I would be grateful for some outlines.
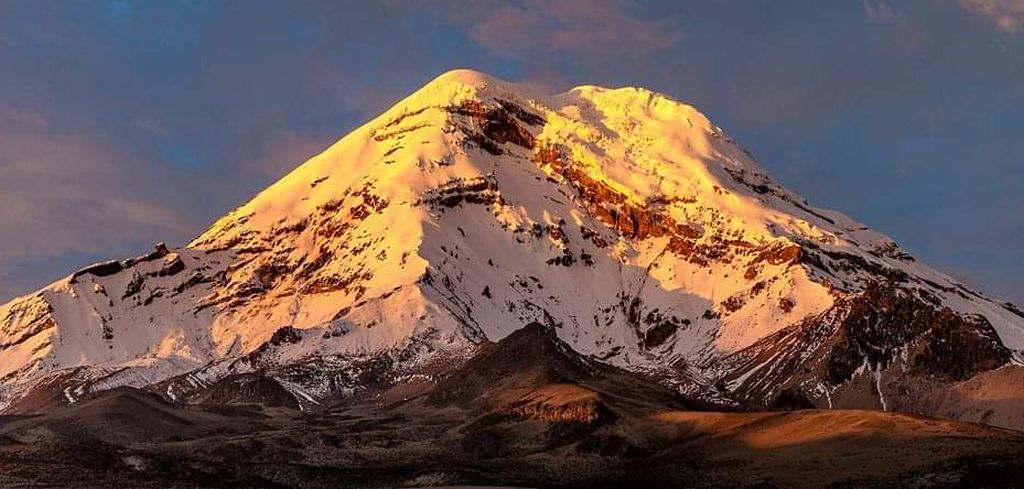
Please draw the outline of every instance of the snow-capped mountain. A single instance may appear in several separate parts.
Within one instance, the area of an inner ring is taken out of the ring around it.
[[[1024,378],[1015,364],[1024,356],[1024,313],[1012,305],[999,303],[916,261],[894,241],[837,212],[816,208],[770,179],[749,154],[693,107],[643,89],[584,86],[553,96],[531,94],[522,87],[465,69],[442,75],[307,162],[216,223],[185,247],[87,267],[52,285],[0,307],[0,408],[23,412],[42,402],[72,402],[88,392],[125,385],[148,386],[171,400],[187,400],[231,379],[266,377],[308,407],[372,383],[392,383],[460,363],[484,340],[496,341],[533,322],[544,324],[580,355],[648,376],[704,401],[747,406],[871,407],[970,417],[972,406],[950,409],[951,393],[992,377]]]

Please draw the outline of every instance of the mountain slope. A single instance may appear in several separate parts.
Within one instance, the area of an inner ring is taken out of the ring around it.
[[[347,136],[217,222],[183,249],[161,250],[133,260],[99,264],[0,308],[0,406],[31,411],[31,399],[73,401],[86,393],[122,385],[150,386],[171,399],[185,399],[230,375],[268,373],[308,409],[333,396],[415,374],[442,358],[457,364],[485,340],[496,341],[532,322],[544,324],[581,355],[654,378],[698,400],[741,406],[846,406],[888,409],[894,397],[910,399],[900,409],[927,412],[924,399],[987,372],[1019,361],[1024,350],[1024,314],[1011,305],[997,303],[914,260],[891,240],[836,212],[817,209],[771,180],[747,153],[692,107],[642,89],[583,86],[553,97],[530,95],[522,88],[469,70],[448,72]]]

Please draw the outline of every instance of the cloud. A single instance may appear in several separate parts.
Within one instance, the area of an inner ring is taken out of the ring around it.
[[[473,40],[497,55],[507,58],[521,60],[536,56],[559,54],[576,56],[588,59],[607,59],[614,56],[638,56],[664,50],[676,44],[682,37],[681,27],[674,21],[666,19],[646,19],[637,14],[638,6],[632,2],[621,0],[527,0],[520,2],[479,1],[468,4],[461,2],[451,3],[445,11],[448,17],[467,27]]]
[[[897,16],[888,4],[882,1],[862,0],[862,4],[864,8],[866,19],[872,23],[889,23],[897,20]]]
[[[0,261],[43,253],[82,252],[102,251],[109,247],[116,247],[126,240],[136,240],[160,231],[175,234],[186,229],[183,220],[172,212],[147,199],[134,172],[118,163],[118,156],[88,141],[72,136],[41,136],[36,134],[4,132],[0,137],[5,142],[0,148],[0,181],[4,182],[5,191],[0,195]]]
[[[28,126],[39,128],[44,128],[49,126],[49,119],[42,113],[37,111],[12,108],[7,111],[7,118],[12,122]]]
[[[1011,34],[1018,34],[1024,27],[1024,0],[961,0],[961,4],[969,11],[985,17],[993,23],[999,30]]]
[[[185,219],[158,203],[159,199],[150,197],[150,190],[158,184],[144,174],[145,170],[129,157],[81,136],[62,134],[17,123],[19,118],[0,118],[0,181],[4,183],[0,197],[0,277],[4,277],[4,292],[18,291],[25,292],[41,285],[34,273],[24,273],[26,262],[36,263],[33,272],[50,261],[71,255],[117,257],[122,253],[141,251],[140,243],[182,238],[190,230]]]

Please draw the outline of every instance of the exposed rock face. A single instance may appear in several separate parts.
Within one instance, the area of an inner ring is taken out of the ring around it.
[[[1011,361],[1012,352],[1002,344],[997,333],[983,316],[960,316],[948,308],[930,304],[891,284],[879,284],[861,294],[839,302],[829,311],[785,330],[725,359],[720,367],[730,372],[721,379],[734,392],[753,403],[772,406],[784,405],[799,397],[827,408],[826,397],[859,376],[898,371],[901,376],[937,379],[948,382],[962,381],[980,373],[1004,366]]]
[[[909,360],[911,372],[921,375],[932,375],[951,380],[963,380],[979,372],[995,369],[1007,363],[1012,354],[1000,341],[997,333],[983,316],[960,316],[947,307],[932,306],[891,287],[872,287],[847,305],[847,316],[840,326],[841,340],[828,351],[829,381],[837,385],[850,379],[856,369],[864,362],[886,369],[894,362],[899,351],[920,339],[919,350]]]
[[[202,398],[261,400],[317,410],[320,403],[422,374],[433,383],[481,348],[535,322],[582,358],[648,376],[700,402],[737,407],[830,405],[885,408],[943,386],[955,386],[1019,360],[1024,349],[1024,318],[1017,307],[993,301],[916,261],[891,240],[838,213],[813,207],[769,178],[745,151],[691,106],[645,90],[580,87],[553,97],[526,97],[522,88],[474,72],[457,71],[438,78],[224,217],[182,249],[159,247],[147,256],[92,265],[43,290],[0,306],[0,409],[14,408],[22,398],[68,401],[122,385],[146,387],[177,403]],[[601,409],[584,396],[536,399],[509,410],[523,417],[600,419]]]
[[[449,113],[468,117],[473,123],[461,125],[455,120],[451,121],[465,136],[465,141],[471,142],[494,156],[503,154],[502,144],[509,143],[525,148],[532,148],[535,143],[533,135],[521,125],[520,121],[529,125],[536,126],[544,123],[544,119],[507,100],[497,100],[495,105],[487,106],[476,100],[467,100],[456,106],[450,106],[445,108]]]

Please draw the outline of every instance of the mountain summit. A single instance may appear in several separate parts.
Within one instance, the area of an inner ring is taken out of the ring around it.
[[[815,208],[771,179],[746,151],[693,107],[644,89],[583,86],[555,96],[531,95],[522,87],[474,71],[456,70],[442,75],[348,135],[218,221],[182,249],[159,247],[148,255],[89,266],[37,292],[0,306],[0,408],[23,413],[54,403],[73,403],[87,394],[123,386],[147,388],[171,401],[186,402],[234,379],[258,377],[291,394],[303,410],[371,386],[392,385],[471,357],[483,343],[498,341],[529,324],[541,324],[582,357],[646,376],[698,401],[741,407],[854,407],[947,415],[1008,426],[1024,426],[1019,407],[974,394],[996,384],[1017,387],[1006,395],[1022,397],[1020,360],[1024,357],[1024,314],[1013,305],[996,302],[915,260],[892,240],[837,212]]]

